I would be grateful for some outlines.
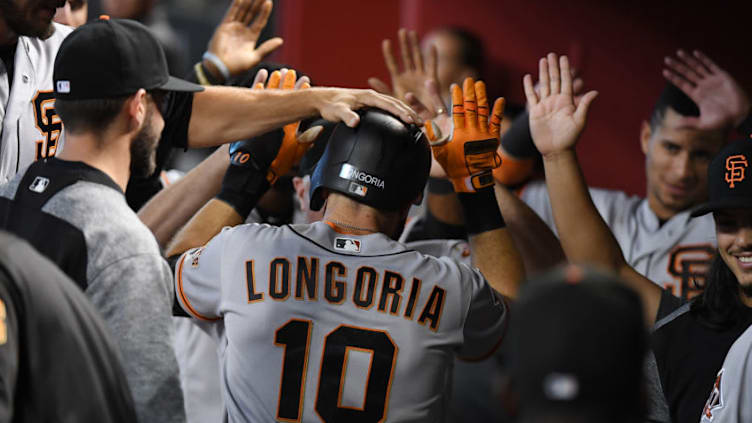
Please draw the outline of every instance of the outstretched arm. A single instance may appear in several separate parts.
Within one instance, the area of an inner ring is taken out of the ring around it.
[[[449,136],[438,138],[434,127],[430,124],[426,127],[428,136],[432,143],[433,154],[451,181],[464,213],[474,263],[481,271],[491,286],[504,296],[515,298],[524,276],[524,269],[520,255],[506,227],[496,202],[491,171],[502,163],[497,151],[499,143],[499,130],[504,100],[497,98],[489,118],[489,109],[484,82],[466,78],[462,90],[456,85],[452,86],[453,129]]]
[[[536,94],[533,88],[532,77],[527,74],[524,79],[525,92],[530,108],[530,130],[536,146],[543,156],[546,178],[555,221],[563,249],[570,261],[588,263],[602,266],[619,274],[623,280],[639,293],[643,301],[647,320],[651,325],[655,320],[661,296],[660,288],[638,273],[626,263],[617,241],[599,214],[590,197],[575,151],[576,142],[584,127],[589,106],[598,94],[594,91],[587,92],[576,107],[572,91],[572,78],[567,57],[563,56],[559,59],[552,53],[539,61],[540,94]]]

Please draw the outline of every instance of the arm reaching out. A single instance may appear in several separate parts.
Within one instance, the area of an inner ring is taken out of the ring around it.
[[[585,125],[588,109],[598,92],[592,91],[585,94],[576,107],[572,90],[572,77],[567,56],[558,57],[551,52],[547,57],[539,61],[540,95],[534,92],[531,75],[526,75],[524,79],[525,92],[530,108],[530,130],[536,146],[543,156],[546,178],[555,221],[563,249],[569,260],[573,262],[584,262],[601,266],[618,273],[642,298],[648,324],[655,322],[662,290],[627,264],[616,240],[594,206],[586,186],[575,152],[576,142]]]
[[[506,297],[515,298],[524,276],[524,269],[520,255],[507,229],[496,202],[491,171],[502,163],[498,155],[500,121],[504,103],[503,99],[496,99],[489,119],[489,107],[484,83],[467,78],[461,90],[457,85],[452,85],[453,113],[454,126],[450,137],[437,138],[432,124],[426,127],[434,156],[452,182],[464,212],[474,262],[494,289]]]

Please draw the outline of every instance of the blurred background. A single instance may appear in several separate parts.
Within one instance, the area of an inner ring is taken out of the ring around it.
[[[737,79],[748,92],[752,90],[752,1],[680,1],[544,0],[522,1],[494,0],[275,0],[273,13],[263,38],[275,35],[284,38],[285,44],[268,59],[290,65],[310,75],[315,84],[367,88],[367,78],[374,76],[389,81],[380,46],[383,38],[395,40],[399,27],[417,30],[419,37],[440,26],[458,26],[474,32],[484,43],[487,54],[485,67],[482,71],[492,93],[505,96],[509,102],[523,104],[522,75],[537,71],[537,60],[550,51],[568,55],[584,79],[586,89],[597,89],[601,94],[594,104],[584,137],[578,148],[588,183],[593,186],[618,189],[643,196],[645,187],[644,158],[639,146],[640,121],[647,119],[664,84],[661,74],[663,58],[680,48],[702,50]],[[226,0],[157,0],[157,6],[166,16],[185,48],[185,69],[200,58],[214,29],[230,2]],[[101,0],[90,0],[90,17],[97,17],[101,10]]]

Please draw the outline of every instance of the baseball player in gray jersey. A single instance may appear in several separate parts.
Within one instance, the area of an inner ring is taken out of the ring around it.
[[[733,344],[728,353],[721,369],[718,373],[713,389],[703,411],[700,423],[740,423],[752,421],[752,325]]]
[[[176,291],[181,307],[195,317],[215,322],[214,328],[223,333],[221,350],[224,393],[230,421],[396,421],[436,421],[445,417],[445,388],[453,354],[475,358],[493,350],[505,331],[507,306],[478,271],[445,258],[437,259],[417,253],[391,239],[398,235],[410,204],[421,197],[431,159],[427,143],[417,130],[378,110],[364,111],[357,129],[337,126],[313,178],[311,209],[327,208],[322,222],[276,228],[265,225],[245,225],[223,231],[199,250],[189,248],[203,244],[225,224],[239,224],[268,184],[268,163],[259,152],[236,150],[218,199],[211,200],[179,234],[169,254],[185,252],[176,263]],[[458,186],[465,187],[464,199],[476,225],[471,228],[475,262],[498,291],[513,297],[523,273],[518,256],[504,228],[491,188],[490,169],[499,164],[496,155],[498,119],[492,119],[490,135],[484,89],[476,112],[474,83],[465,85],[465,108],[461,89],[456,88],[456,129],[452,141],[436,147]],[[235,177],[233,168],[251,161],[256,176]],[[477,148],[472,157],[465,157],[463,146],[472,141]],[[284,142],[277,157],[289,157]]]
[[[677,296],[687,299],[698,294],[704,285],[705,274],[715,249],[714,224],[711,216],[690,217],[690,209],[704,200],[707,195],[707,166],[724,142],[726,131],[741,124],[750,111],[750,102],[748,96],[730,75],[702,53],[695,51],[691,55],[679,50],[675,58],[666,58],[665,76],[671,82],[658,99],[649,122],[643,122],[640,138],[641,146],[646,158],[647,198],[631,197],[621,192],[601,189],[590,189],[590,194],[596,207],[616,238],[628,264],[644,276]],[[543,182],[527,184],[520,197],[553,228],[553,215],[547,190]]]

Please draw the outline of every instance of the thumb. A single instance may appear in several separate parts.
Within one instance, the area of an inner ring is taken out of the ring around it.
[[[323,130],[323,126],[317,125],[319,126],[314,126],[308,129],[302,133],[298,135],[297,140],[298,144],[307,144],[312,143],[316,140]]]
[[[283,38],[276,37],[266,41],[260,45],[256,48],[256,52],[260,55],[261,58],[269,54],[278,48],[283,44]]]
[[[391,95],[391,90],[388,85],[379,79],[374,77],[368,79],[368,83],[371,88],[380,93],[388,95]]]
[[[574,115],[576,120],[583,123],[585,122],[589,108],[592,102],[598,95],[598,91],[590,91],[583,96],[578,105],[575,111]]]

